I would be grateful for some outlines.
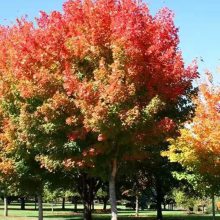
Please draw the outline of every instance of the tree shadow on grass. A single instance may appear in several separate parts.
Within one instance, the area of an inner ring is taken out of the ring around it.
[[[70,216],[72,217],[68,216],[47,216],[43,218],[46,219],[44,220],[49,219],[64,220],[82,220],[83,219],[82,216],[75,216],[77,217]]]

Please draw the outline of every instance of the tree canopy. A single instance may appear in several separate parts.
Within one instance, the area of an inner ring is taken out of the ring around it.
[[[36,19],[36,24],[20,18],[13,27],[1,27],[0,34],[0,76],[1,150],[1,169],[3,174],[11,172],[19,176],[24,170],[18,168],[23,160],[22,167],[33,171],[39,179],[43,181],[42,173],[53,173],[57,169],[69,169],[80,168],[87,171],[92,168],[101,168],[97,163],[101,160],[110,171],[110,194],[112,206],[116,206],[114,183],[117,170],[117,164],[119,160],[142,159],[147,157],[145,148],[149,146],[157,146],[167,138],[175,135],[180,122],[185,120],[191,113],[190,97],[194,91],[192,81],[198,76],[196,64],[185,67],[179,45],[178,31],[173,22],[173,13],[165,7],[154,16],[150,14],[148,6],[144,3],[131,0],[95,0],[69,0],[64,4],[62,12],[53,11],[50,15],[42,11],[40,17]],[[117,212],[113,207],[113,213]]]

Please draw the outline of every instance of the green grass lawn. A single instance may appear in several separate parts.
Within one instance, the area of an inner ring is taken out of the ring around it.
[[[51,211],[51,204],[44,204],[44,213],[45,219],[62,220],[82,220],[82,205],[79,205],[78,207],[80,211],[76,213],[72,211],[74,205],[70,204],[66,204],[66,210],[64,211],[61,210],[61,204],[56,204],[54,207],[54,212]],[[26,204],[26,210],[22,211],[18,203],[12,203],[9,207],[9,216],[5,218],[3,215],[3,204],[0,204],[0,220],[37,220],[38,211],[34,209],[34,204],[30,203]],[[128,219],[129,220],[151,220],[155,219],[156,211],[147,210],[143,211],[140,211],[140,217],[134,217],[134,210],[125,209],[125,207],[119,206],[119,219],[122,220]],[[209,215],[198,215],[200,214],[189,215],[184,211],[165,211],[163,212],[165,220],[210,220],[213,218]],[[102,207],[101,205],[97,205],[94,207],[98,210],[93,214],[94,220],[106,220],[110,219],[110,214],[98,213]],[[220,215],[219,215],[216,219],[220,220]]]

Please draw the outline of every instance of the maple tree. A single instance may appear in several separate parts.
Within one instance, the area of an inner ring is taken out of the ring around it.
[[[177,174],[179,178],[185,178],[191,183],[192,183],[196,190],[211,195],[213,199],[215,194],[219,192],[218,182],[220,177],[219,172],[220,168],[219,163],[219,149],[220,138],[219,134],[220,128],[220,111],[219,107],[220,99],[220,89],[218,86],[214,86],[211,81],[200,84],[199,94],[198,98],[193,101],[196,105],[195,116],[192,121],[188,122],[180,132],[180,135],[177,139],[171,140],[171,145],[168,152],[163,153],[168,156],[172,162],[179,162],[186,170],[186,172],[182,174]],[[208,74],[210,80],[210,73]]]
[[[170,152],[169,150],[168,154],[170,157],[171,161],[179,161],[183,166],[192,171],[202,175],[207,181],[211,183],[212,179],[219,178],[219,162],[218,158],[219,152],[219,124],[220,118],[219,103],[220,91],[219,87],[211,86],[207,84],[202,84],[200,87],[199,97],[195,100],[196,106],[195,116],[191,122],[187,124],[185,128],[181,130],[181,136],[175,140],[171,140]]]
[[[105,154],[109,159],[109,166],[111,171],[110,180],[110,198],[112,210],[112,219],[116,219],[115,177],[119,158],[137,158],[141,155],[137,148],[147,141],[149,145],[158,141],[160,134],[166,134],[175,128],[175,122],[170,118],[165,116],[157,117],[159,113],[167,102],[175,106],[179,97],[185,94],[187,90],[191,88],[191,81],[197,76],[196,67],[192,66],[185,68],[178,46],[177,28],[173,24],[173,14],[167,9],[163,9],[153,18],[145,4],[139,4],[132,1],[124,1],[118,2],[114,1],[78,2],[68,1],[64,8],[64,17],[68,19],[68,24],[72,31],[71,36],[72,43],[70,47],[75,53],[71,64],[67,66],[66,73],[65,87],[70,97],[76,98],[76,103],[83,115],[83,124],[87,131],[97,133],[99,144],[95,145],[95,150]]]
[[[68,140],[68,135],[72,129],[66,122],[68,115],[73,116],[75,109],[71,99],[68,99],[62,85],[62,80],[59,84],[59,76],[48,71],[48,77],[50,77],[49,83],[43,80],[41,87],[38,79],[32,81],[24,76],[27,71],[17,64],[18,54],[22,57],[21,49],[25,51],[25,37],[32,33],[31,24],[25,21],[18,21],[18,25],[11,28],[2,28],[2,34],[5,38],[2,40],[1,49],[1,59],[0,63],[1,73],[1,84],[0,88],[1,92],[0,104],[1,114],[1,133],[0,137],[1,141],[1,174],[3,182],[7,181],[7,186],[11,185],[23,192],[31,194],[38,193],[38,201],[42,203],[42,193],[44,185],[47,181],[53,181],[56,174],[53,167],[58,167],[58,173],[61,166],[57,159],[61,153],[70,155],[72,144],[63,146]],[[39,211],[39,219],[43,219],[42,207],[39,203]],[[42,67],[34,63],[37,74]],[[52,160],[49,156],[53,155],[56,160]],[[26,86],[31,92],[24,91]],[[42,77],[47,77],[44,73]],[[24,58],[27,55],[23,53]]]
[[[23,19],[19,20],[17,25],[1,29],[0,58],[1,80],[1,105],[7,129],[1,129],[2,137],[6,142],[2,148],[16,151],[25,148],[26,155],[30,151],[36,164],[42,169],[46,168],[51,172],[57,168],[69,168],[80,167],[84,169],[99,168],[97,162],[105,157],[104,164],[110,171],[109,185],[112,214],[112,219],[117,219],[117,214],[115,190],[115,180],[118,162],[122,159],[126,160],[146,158],[144,151],[140,146],[155,145],[166,137],[171,136],[176,128],[176,124],[180,119],[172,117],[168,110],[174,109],[177,111],[181,99],[186,105],[190,99],[193,79],[197,77],[197,69],[196,65],[185,67],[178,45],[178,30],[173,23],[173,13],[165,7],[154,16],[150,15],[147,5],[130,0],[117,1],[97,0],[73,1],[69,0],[63,5],[63,13],[54,11],[50,14],[42,13],[36,25]],[[8,136],[6,130],[14,135]],[[6,162],[2,168],[6,170]],[[12,154],[7,154],[8,159]]]
[[[23,20],[18,20],[18,24],[10,28],[2,28],[2,34],[1,57],[0,65],[1,71],[1,89],[0,108],[2,113],[1,130],[1,171],[3,181],[7,180],[8,185],[13,183],[19,190],[31,193],[37,193],[41,197],[42,191],[45,183],[52,181],[56,175],[60,175],[60,170],[65,167],[74,166],[73,162],[68,160],[68,158],[74,159],[78,167],[83,166],[82,155],[85,142],[81,143],[81,150],[75,141],[75,136],[80,134],[84,140],[84,129],[80,124],[81,119],[72,98],[68,97],[63,87],[62,72],[62,65],[57,69],[49,65],[47,70],[45,66],[48,61],[46,58],[42,60],[42,64],[37,63],[32,59],[32,63],[27,59],[28,55],[32,56],[33,52],[28,45],[28,40],[33,40],[30,36],[34,33],[33,24]],[[39,220],[43,218],[42,211],[39,216]],[[12,173],[11,182],[9,182],[10,173]],[[29,67],[24,66],[28,62]],[[35,73],[41,75],[33,76]],[[28,75],[30,70],[32,75]],[[39,198],[39,201],[43,200]]]

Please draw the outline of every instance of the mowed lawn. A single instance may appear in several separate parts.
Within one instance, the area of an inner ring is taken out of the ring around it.
[[[79,211],[78,213],[73,212],[73,204],[66,204],[66,211],[61,210],[61,204],[54,205],[54,212],[51,211],[51,204],[44,204],[44,213],[45,219],[64,220],[82,220],[82,205],[78,205]],[[38,211],[34,209],[34,204],[30,203],[26,204],[26,210],[20,210],[20,205],[17,203],[12,203],[9,207],[9,217],[3,217],[3,204],[0,205],[0,220],[37,220]],[[156,215],[156,211],[147,210],[143,211],[140,211],[140,217],[134,217],[134,211],[126,208],[122,206],[119,206],[119,220],[127,220],[125,219],[132,220],[154,220]],[[209,215],[205,215],[195,214],[188,215],[185,211],[163,211],[164,217],[165,220],[210,220],[213,218]],[[93,220],[110,220],[110,214],[106,213],[101,212],[102,205],[96,205],[95,208],[97,209],[93,215]],[[220,215],[217,215],[217,219],[220,220]]]

